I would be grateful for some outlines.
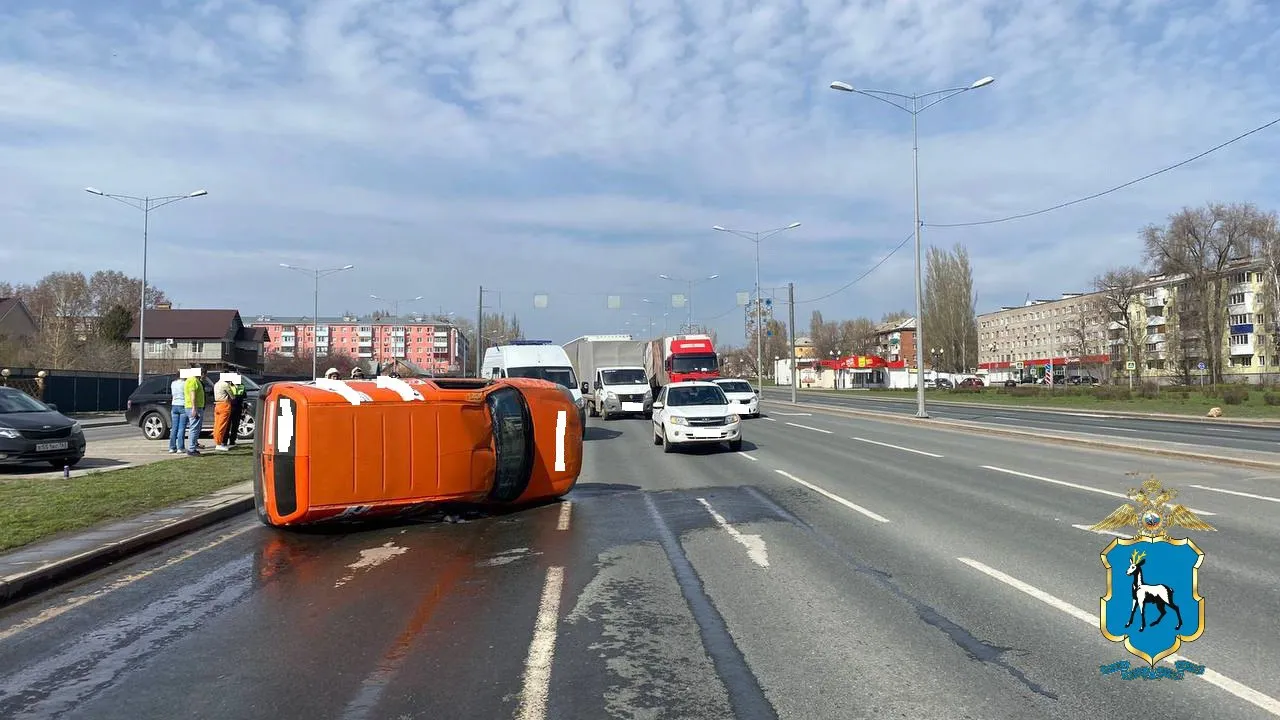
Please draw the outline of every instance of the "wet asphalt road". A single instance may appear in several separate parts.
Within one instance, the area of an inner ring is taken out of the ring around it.
[[[1091,413],[1086,410],[1040,411],[1011,406],[998,408],[972,407],[962,402],[938,403],[926,398],[926,408],[929,416],[951,420],[968,420],[1027,430],[1033,429],[1094,434],[1118,440],[1170,442],[1206,448],[1221,455],[1221,448],[1280,453],[1280,424],[1273,428],[1188,420],[1115,417]],[[914,415],[917,407],[914,395],[897,398],[877,398],[853,393],[844,397],[811,392],[797,392],[797,401],[862,410]],[[765,388],[766,399],[790,401],[790,389]]]
[[[1118,455],[854,419],[781,412],[747,423],[744,453],[700,450],[667,455],[653,445],[645,420],[591,421],[584,474],[567,502],[457,523],[430,520],[355,532],[287,533],[268,530],[245,516],[0,613],[0,717],[131,718],[890,718],[1255,718],[1280,716],[1280,578],[1276,564],[1280,477],[1147,457]],[[1182,653],[1211,670],[1199,679],[1144,681],[1101,675],[1100,665],[1134,658],[1102,637],[1093,619],[1106,584],[1098,554],[1111,538],[1074,527],[1097,522],[1124,501],[1108,495],[1137,483],[1130,472],[1155,473],[1220,531],[1191,533],[1208,555],[1201,572],[1207,630]]]

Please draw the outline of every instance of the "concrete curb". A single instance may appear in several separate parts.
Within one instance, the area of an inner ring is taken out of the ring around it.
[[[110,420],[108,421],[80,421],[81,427],[85,429],[116,426],[121,426],[129,424],[126,420]]]
[[[1228,424],[1236,426],[1272,430],[1280,429],[1280,420],[1271,421],[1249,418],[1210,418],[1199,416],[1162,413],[1141,413],[1089,408],[1069,409],[1030,405],[981,403],[961,401],[929,399],[928,403],[942,404],[948,407],[972,407],[997,410],[1030,411],[1054,414],[1071,415],[1082,412],[1112,417],[1120,419],[1163,420],[1211,425],[1218,424]],[[802,397],[806,394],[834,398],[850,398],[875,402],[906,404],[914,404],[914,400],[910,400],[818,391],[799,391],[796,396]]]
[[[1139,447],[1080,438],[1047,435],[949,420],[930,418],[903,417],[898,414],[830,407],[822,405],[783,401],[787,405],[828,412],[835,415],[849,415],[919,427],[923,425],[941,426],[956,432],[1004,436],[1037,442],[1061,444],[1107,451],[1149,455],[1198,462],[1204,462],[1280,472],[1280,461],[1272,462],[1159,448]]]
[[[0,580],[0,608],[61,583],[86,575],[167,541],[201,529],[252,510],[254,506],[254,496],[249,495],[189,516],[176,522],[137,534],[23,573]]]

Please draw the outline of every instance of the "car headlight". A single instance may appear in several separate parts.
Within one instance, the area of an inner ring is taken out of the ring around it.
[[[16,439],[22,436],[16,429],[7,427],[0,427],[0,438]]]
[[[576,399],[575,404],[579,409],[585,408],[586,401],[585,396]]]
[[[75,421],[72,426],[71,431],[73,435],[78,435],[83,434],[83,428],[79,422]]]
[[[609,391],[606,396],[607,401],[608,400],[616,400],[618,396],[617,396],[615,392],[611,391]]]
[[[731,424],[740,422],[740,416],[736,414],[731,414],[726,417],[726,423]]]
[[[686,418],[679,416],[670,416],[667,420],[671,423],[677,425],[688,425],[688,422]]]

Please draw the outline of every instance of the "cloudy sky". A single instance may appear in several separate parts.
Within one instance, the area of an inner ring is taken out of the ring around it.
[[[869,98],[827,89],[831,80],[910,94],[964,85],[991,74],[997,81],[920,113],[921,215],[928,226],[983,220],[1033,210],[1102,190],[1183,159],[1280,116],[1280,3],[1259,0],[460,0],[9,0],[0,5],[0,276],[28,283],[53,270],[142,269],[142,213],[82,191],[86,185],[133,196],[210,192],[152,213],[148,275],[183,307],[237,307],[244,315],[310,313],[312,281],[279,265],[356,268],[322,281],[321,314],[375,309],[369,295],[425,298],[416,307],[475,316],[478,286],[495,289],[485,304],[518,314],[530,335],[564,341],[583,333],[640,329],[669,312],[673,331],[687,311],[669,306],[682,287],[656,276],[720,276],[695,287],[692,313],[734,344],[743,342],[736,293],[754,287],[753,243],[712,229],[714,224],[754,231],[804,223],[761,244],[762,284],[769,289],[794,281],[802,326],[814,308],[837,319],[913,307],[912,246],[909,242],[862,281],[835,293],[898,247],[912,230],[911,115]],[[1217,199],[1280,208],[1280,125],[1187,166],[1104,198],[1028,219],[962,228],[925,227],[925,244],[966,244],[974,258],[980,310],[1081,289],[1108,266],[1140,260],[1137,230],[1184,206]]]

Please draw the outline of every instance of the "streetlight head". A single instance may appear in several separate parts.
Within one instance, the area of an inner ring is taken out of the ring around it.
[[[975,89],[983,87],[990,84],[994,82],[994,77],[990,76],[986,76],[974,82],[970,87],[970,89]]]
[[[658,277],[662,279],[666,279],[670,280],[672,278],[668,275],[664,274],[659,274]]]
[[[423,296],[418,296],[411,299],[413,301],[423,300]]]
[[[355,266],[353,265],[349,264],[341,268],[341,270],[347,270],[351,269]]]
[[[92,187],[87,187],[83,190],[92,194],[98,195],[100,196],[105,194],[102,191],[96,188]]]
[[[204,196],[208,194],[207,190],[201,189],[189,193],[187,197],[191,198]]]
[[[854,88],[850,84],[839,81],[834,81],[828,86],[832,89],[847,92],[854,92]]]
[[[378,296],[373,294],[371,294],[368,296],[372,299],[382,299]]]
[[[801,226],[801,222],[794,222],[788,226],[787,229],[793,229]]]
[[[715,279],[719,277],[719,274],[712,274],[706,279],[710,280]]]
[[[727,231],[727,229],[722,226],[718,225],[714,225],[712,229],[716,231]]]
[[[279,263],[279,266],[283,268],[292,268],[292,266],[288,264],[284,263]]]

